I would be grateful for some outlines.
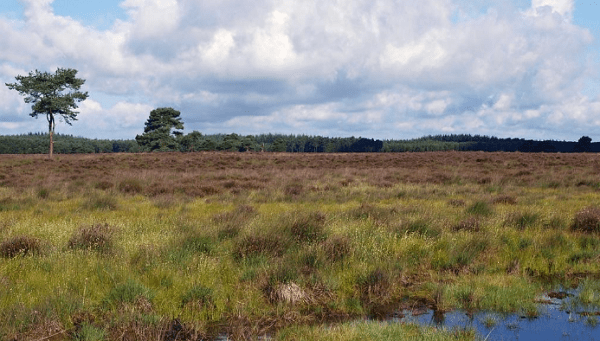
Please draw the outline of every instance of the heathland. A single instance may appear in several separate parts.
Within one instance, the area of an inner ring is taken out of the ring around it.
[[[51,159],[43,155],[2,155],[0,161],[0,340],[200,340],[226,335],[232,339],[252,339],[266,334],[278,340],[405,339],[471,340],[479,337],[470,330],[438,330],[406,324],[391,324],[375,322],[406,310],[432,309],[442,314],[449,310],[515,312],[535,319],[542,296],[559,287],[579,287],[579,299],[594,324],[600,300],[600,207],[600,158],[595,154],[450,152],[341,154],[234,153],[221,152],[61,155]]]

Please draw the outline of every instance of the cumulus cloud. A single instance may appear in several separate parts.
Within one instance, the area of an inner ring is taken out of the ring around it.
[[[92,97],[81,105],[81,120],[67,130],[77,135],[131,138],[141,131],[150,109],[160,106],[172,106],[181,111],[187,129],[205,132],[274,133],[317,134],[333,136],[361,135],[382,138],[401,138],[440,133],[465,133],[513,136],[518,133],[528,134],[521,137],[575,139],[587,129],[599,129],[600,99],[585,97],[582,92],[598,65],[594,59],[585,57],[594,38],[589,31],[572,23],[574,0],[533,0],[529,8],[520,8],[510,1],[487,2],[475,11],[471,2],[455,0],[424,0],[416,2],[387,0],[325,1],[222,0],[218,1],[172,0],[125,0],[121,4],[128,18],[115,21],[110,29],[100,30],[53,12],[51,0],[23,0],[24,14],[22,21],[0,17],[0,81],[9,82],[32,69],[78,68]],[[0,91],[0,134],[27,132],[27,108],[19,97],[5,89]]]

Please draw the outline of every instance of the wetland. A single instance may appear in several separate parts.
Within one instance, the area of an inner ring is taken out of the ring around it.
[[[0,340],[210,340],[225,336],[233,340],[273,339],[278,340],[480,340],[508,339],[495,333],[503,329],[524,340],[526,323],[539,323],[551,314],[573,319],[595,338],[600,308],[600,159],[596,154],[449,152],[344,154],[240,153],[218,152],[58,155],[51,159],[43,155],[0,155]],[[425,322],[434,320],[434,311],[444,316],[443,326]],[[562,291],[573,296],[551,297]]]

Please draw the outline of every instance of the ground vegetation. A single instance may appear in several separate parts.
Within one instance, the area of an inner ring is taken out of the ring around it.
[[[394,339],[411,334],[415,339],[472,340],[481,337],[469,330],[442,330],[376,322],[383,319],[432,309],[441,314],[450,310],[512,312],[534,319],[540,312],[539,302],[557,288],[581,287],[579,299],[586,307],[576,313],[599,314],[600,240],[600,160],[590,154],[455,152],[419,153],[238,153],[222,152],[59,155],[52,159],[39,155],[3,155],[0,164],[0,339],[11,340],[201,340],[226,335],[237,341],[268,335],[279,340],[357,339]]]

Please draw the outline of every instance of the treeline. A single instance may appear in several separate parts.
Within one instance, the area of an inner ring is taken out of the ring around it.
[[[600,143],[592,143],[590,137],[584,136],[576,142],[545,140],[540,141],[512,138],[501,138],[476,135],[460,134],[427,136],[415,139],[403,140],[380,140],[351,137],[344,138],[300,135],[267,134],[255,135],[221,134],[207,135],[194,131],[186,135],[178,136],[174,142],[159,144],[155,151],[179,151],[183,152],[204,151],[250,151],[310,153],[359,152],[414,152],[454,150],[458,151],[559,152],[600,152]],[[150,150],[140,146],[136,140],[91,139],[69,135],[54,134],[54,151],[61,154],[92,153],[143,152]],[[38,154],[47,153],[49,145],[48,135],[44,133],[28,133],[30,134],[0,136],[0,154]]]
[[[60,134],[54,134],[54,152],[62,154],[89,153],[104,153],[127,152],[139,152],[140,148],[135,140],[108,140],[91,139]],[[48,152],[49,144],[49,138],[47,133],[28,133],[30,134],[16,135],[0,136],[0,154],[43,154]]]
[[[461,144],[457,150],[472,151],[485,151],[494,152],[498,151],[513,152],[517,151],[522,152],[560,152],[564,153],[575,152],[600,152],[600,143],[591,143],[592,139],[587,136],[583,136],[576,142],[548,140],[538,141],[519,138],[501,138],[477,135],[459,134],[454,135],[441,135],[424,137],[421,139],[439,141],[445,143],[456,143]]]

